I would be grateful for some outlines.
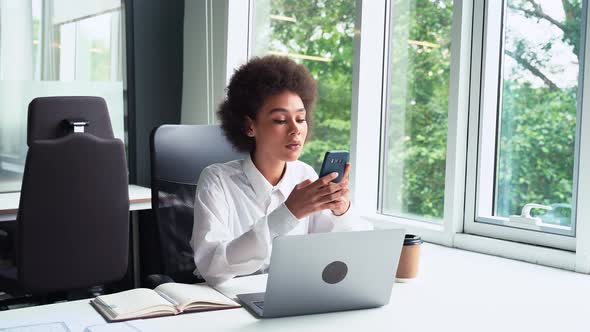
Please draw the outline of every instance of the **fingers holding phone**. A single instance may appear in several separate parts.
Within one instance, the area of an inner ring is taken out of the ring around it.
[[[310,214],[327,208],[326,204],[331,202],[329,201],[330,188],[325,185],[337,177],[336,173],[331,173],[313,182],[310,180],[306,180],[296,185],[285,202],[286,206],[297,219],[300,219]]]
[[[334,200],[330,202],[330,209],[334,215],[342,215],[347,211],[350,205],[349,197],[348,178],[350,169],[349,156],[349,151],[329,151],[326,152],[320,173],[320,177],[324,174],[334,171],[338,172],[339,176],[332,182],[338,183],[338,186],[332,186],[331,190]]]
[[[345,168],[343,176],[341,182],[337,184],[339,192],[342,193],[338,197],[333,203],[334,207],[330,209],[332,213],[338,216],[343,214],[347,212],[350,206],[350,201],[349,197],[350,191],[348,186],[349,184],[349,178],[348,178],[351,165],[347,161]]]
[[[348,178],[350,167],[350,163],[348,163],[348,151],[330,151],[326,153],[320,174],[320,178],[313,182],[309,180],[304,181],[295,187],[288,198],[285,203],[287,207],[296,218],[300,219],[312,213],[327,209],[331,210],[336,215],[340,215],[346,212],[350,205],[349,197]]]

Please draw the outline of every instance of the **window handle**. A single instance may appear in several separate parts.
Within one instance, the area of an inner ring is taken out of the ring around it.
[[[539,225],[543,224],[541,218],[531,216],[531,209],[535,208],[547,210],[551,210],[554,209],[550,206],[539,204],[533,203],[525,204],[521,211],[521,216],[516,215],[512,215],[508,218],[512,222]]]

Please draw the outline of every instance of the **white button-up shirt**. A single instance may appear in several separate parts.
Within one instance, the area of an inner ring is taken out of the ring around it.
[[[300,161],[287,162],[285,173],[279,183],[274,187],[269,183],[255,166],[250,157],[243,160],[236,160],[222,164],[213,164],[203,170],[198,181],[194,211],[194,222],[191,240],[196,266],[195,274],[202,277],[210,284],[217,285],[236,276],[266,271],[269,265],[272,241],[276,236],[338,231],[367,230],[372,228],[368,222],[354,215],[352,207],[342,216],[336,216],[329,210],[317,212],[298,220],[289,210],[284,203],[295,186],[306,179],[316,180],[318,176],[310,166]]]

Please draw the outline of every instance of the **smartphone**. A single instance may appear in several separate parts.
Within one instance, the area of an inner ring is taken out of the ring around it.
[[[335,183],[339,183],[342,179],[346,164],[349,159],[349,151],[328,151],[325,155],[320,172],[319,176],[320,178],[333,172],[338,172],[338,177],[331,181]]]

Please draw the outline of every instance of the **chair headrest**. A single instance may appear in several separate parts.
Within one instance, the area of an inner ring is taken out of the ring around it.
[[[87,121],[90,124],[85,128],[85,132],[101,138],[110,139],[114,137],[106,103],[103,98],[99,97],[81,96],[62,96],[58,97],[41,97],[33,99],[30,103],[28,108],[27,141],[29,147],[34,141],[39,140],[54,139],[68,135],[71,131],[70,126],[66,120],[74,119]]]

